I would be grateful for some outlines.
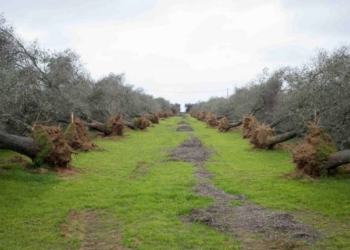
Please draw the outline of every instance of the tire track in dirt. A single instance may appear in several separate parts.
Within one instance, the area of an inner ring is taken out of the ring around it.
[[[213,204],[204,209],[194,209],[188,217],[184,218],[184,222],[197,222],[205,224],[225,233],[233,233],[243,244],[243,249],[306,249],[304,245],[311,245],[321,239],[322,235],[311,227],[303,223],[296,221],[292,215],[281,212],[275,212],[252,203],[243,194],[237,195],[231,195],[218,188],[208,181],[213,177],[211,173],[204,168],[204,162],[208,160],[213,152],[205,148],[200,140],[190,133],[190,140],[183,142],[179,147],[174,149],[170,155],[171,159],[178,159],[187,162],[192,162],[197,168],[195,175],[198,182],[194,189],[197,194],[206,197],[210,197],[215,199]],[[260,234],[266,235],[266,239],[257,236]]]

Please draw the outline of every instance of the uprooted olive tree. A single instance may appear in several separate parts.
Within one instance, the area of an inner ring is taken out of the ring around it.
[[[58,168],[69,168],[71,160],[71,155],[73,151],[66,141],[64,135],[59,127],[50,127],[39,125],[33,130],[31,137],[25,137],[8,134],[0,131],[0,149],[5,149],[14,151],[27,156],[32,159],[33,163],[38,166],[47,165],[51,167]]]
[[[350,150],[337,151],[337,148],[335,144],[328,133],[322,128],[315,125],[309,126],[309,131],[303,143],[297,149],[293,151],[293,160],[296,164],[296,168],[294,174],[305,174],[310,176],[317,177],[321,175],[325,172],[329,173],[331,170],[336,168],[344,164],[350,163]]]

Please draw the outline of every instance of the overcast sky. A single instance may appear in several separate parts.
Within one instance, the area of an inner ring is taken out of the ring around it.
[[[148,93],[156,97],[162,96],[174,103],[194,103],[200,100],[206,100],[212,96],[226,96],[228,88],[230,95],[235,86],[242,86],[253,78],[266,67],[272,70],[282,66],[297,66],[308,60],[315,52],[316,48],[325,48],[331,50],[341,45],[350,44],[350,0],[97,0],[0,0],[0,10],[24,40],[30,41],[36,39],[41,43],[43,48],[54,50],[72,49],[80,55],[92,77],[96,80],[111,73],[125,73],[128,82],[144,89]]]

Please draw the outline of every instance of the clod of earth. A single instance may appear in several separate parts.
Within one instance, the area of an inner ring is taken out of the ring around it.
[[[185,126],[181,126],[176,129],[177,133],[178,132],[193,131],[193,128],[189,126],[183,125]]]

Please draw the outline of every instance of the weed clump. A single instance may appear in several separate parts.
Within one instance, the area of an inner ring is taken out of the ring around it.
[[[294,174],[305,174],[313,177],[317,177],[321,176],[322,172],[321,165],[327,160],[329,155],[337,151],[336,147],[330,136],[320,127],[312,124],[309,128],[309,132],[305,140],[300,147],[293,151],[293,162],[297,164]]]

